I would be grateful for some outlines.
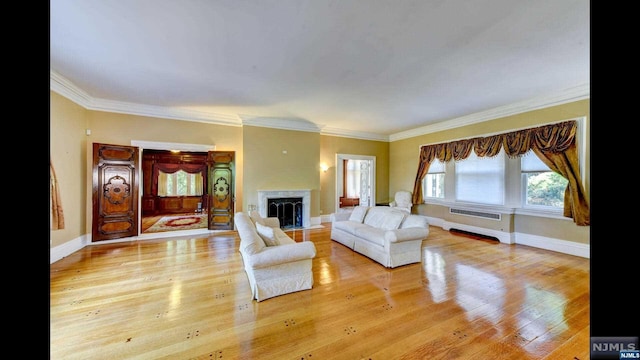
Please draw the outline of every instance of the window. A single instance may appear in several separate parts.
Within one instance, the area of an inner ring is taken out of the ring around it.
[[[191,174],[181,170],[171,174],[159,171],[158,182],[158,196],[199,196],[203,194],[203,180],[202,173]]]
[[[455,162],[455,187],[456,191],[455,196],[456,201],[469,202],[496,205],[503,205],[505,197],[505,155],[503,151],[493,157],[479,157],[472,151],[468,158]]]
[[[443,199],[445,196],[445,164],[437,159],[435,159],[431,164],[428,172],[423,181],[423,196],[425,197]]]
[[[351,198],[360,198],[361,167],[361,163],[365,160],[352,160],[347,160],[346,175],[346,197]]]
[[[423,198],[425,203],[465,206],[472,208],[490,209],[496,211],[513,211],[522,214],[561,217],[564,205],[564,194],[569,182],[561,175],[553,171],[532,151],[521,157],[509,158],[503,150],[495,157],[478,157],[473,150],[467,159],[443,163],[436,159],[432,161],[428,171],[422,181]],[[576,142],[585,143],[584,118],[577,118]],[[580,151],[580,167],[584,170],[584,149]]]
[[[568,180],[553,171],[538,158],[532,151],[521,158],[521,167],[523,195],[523,206],[536,207],[541,207],[562,209],[564,205],[564,195]]]
[[[459,161],[452,161],[452,167],[436,159],[432,163],[422,182],[423,190],[423,196],[425,200],[460,202],[488,205],[509,206],[556,212],[562,210],[564,203],[564,193],[568,180],[550,169],[532,151],[519,159],[510,159],[502,152],[493,158],[483,157],[477,157],[473,152],[467,159]],[[455,193],[446,194],[445,177],[447,173],[454,179],[451,188],[455,188]],[[516,182],[517,175],[521,176],[520,184],[513,186],[508,185]],[[510,181],[511,176],[514,180]]]

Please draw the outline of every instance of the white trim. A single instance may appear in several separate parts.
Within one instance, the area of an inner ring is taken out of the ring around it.
[[[50,248],[50,265],[57,261],[81,249],[90,244],[90,236],[86,234],[79,237],[66,242],[60,245]]]
[[[529,246],[558,252],[582,257],[586,258],[590,258],[590,245],[586,244],[563,240],[522,233],[516,233],[516,244]]]
[[[539,97],[525,101],[494,108],[489,110],[451,119],[425,126],[393,134],[388,137],[390,142],[456,128],[523,113],[586,99],[590,99],[590,85],[589,83],[566,89],[558,93],[547,96]]]
[[[431,204],[435,205],[444,206],[471,211],[484,212],[490,212],[504,214],[508,215],[510,214],[514,214],[516,209],[512,207],[503,206],[499,205],[492,205],[478,204],[459,202],[453,202],[440,199],[436,200],[429,198],[424,200],[424,204]]]
[[[370,189],[371,187],[370,202],[371,206],[376,205],[376,176],[377,172],[376,165],[376,156],[348,154],[340,154],[336,153],[336,160],[335,197],[335,212],[338,212],[340,208],[339,205],[340,192],[342,189],[342,182],[344,169],[343,168],[343,160],[347,159],[358,160],[367,160],[371,162],[369,178],[370,178]]]
[[[194,144],[183,143],[161,142],[155,142],[139,140],[131,140],[131,146],[135,146],[143,149],[166,150],[175,150],[197,152],[201,152],[216,151],[216,145]]]
[[[258,190],[258,210],[261,216],[266,218],[268,215],[267,213],[268,199],[272,198],[276,198],[299,197],[303,198],[303,227],[311,227],[311,222],[310,213],[311,191],[308,189],[301,189],[295,190],[290,189],[286,190]]]
[[[389,135],[379,134],[336,128],[326,127],[303,120],[296,125],[291,119],[287,120],[287,129],[305,131],[312,131],[310,126],[319,129],[321,134],[367,140],[391,142],[441,131],[447,130],[526,112],[590,98],[590,83],[563,90],[558,93],[496,108],[456,118],[444,120],[436,123]],[[231,126],[242,126],[243,120],[251,122],[263,118],[237,114],[231,115],[186,109],[129,103],[96,98],[92,97],[60,74],[50,69],[50,89],[87,109],[101,111],[170,119],[199,122]],[[281,118],[272,123],[268,121],[266,125],[275,125],[284,126]],[[253,123],[247,125],[264,126]]]
[[[314,123],[301,119],[266,117],[257,117],[244,115],[240,115],[244,127],[245,125],[263,127],[300,131],[315,132],[320,132],[320,128]]]
[[[365,132],[349,130],[330,127],[322,127],[321,134],[324,135],[343,137],[358,139],[377,141],[389,142],[389,136]]]
[[[440,218],[431,217],[427,217],[429,225],[439,227],[447,231],[453,228],[498,238],[501,243],[509,245],[513,244],[529,246],[542,249],[586,258],[590,258],[590,245],[571,241],[522,233],[510,233],[456,223],[446,221]],[[427,244],[430,238],[427,237]],[[326,221],[330,221],[331,217]]]
[[[503,231],[501,231],[474,226],[452,222],[446,221],[442,221],[442,228],[447,231],[453,228],[456,229],[497,238],[501,243],[508,244],[515,244],[515,234]]]
[[[563,216],[563,209],[557,210],[538,209],[531,207],[525,207],[521,208],[515,208],[515,214],[518,215],[532,216],[548,218],[556,219],[560,220],[573,221],[573,219]]]

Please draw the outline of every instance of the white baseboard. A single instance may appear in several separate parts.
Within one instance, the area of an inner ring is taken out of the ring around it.
[[[327,222],[331,222],[331,215],[321,215],[320,218],[322,223]]]
[[[81,236],[70,241],[66,242],[61,245],[51,248],[50,249],[50,265],[57,261],[83,248],[90,243],[89,237],[85,234],[86,235]]]
[[[495,230],[479,227],[461,224],[447,221],[443,221],[441,227],[445,230],[449,230],[453,228],[474,233],[488,236],[497,238],[501,243],[508,244],[515,244],[515,234],[507,232]]]
[[[433,226],[438,226],[447,231],[453,228],[494,237],[498,239],[501,243],[510,244],[520,244],[586,258],[590,258],[590,245],[563,240],[522,233],[510,233],[450,222],[437,218],[428,217],[429,224]],[[83,248],[88,245],[92,245],[90,235],[86,234],[82,236],[50,249],[50,264],[51,264]],[[143,240],[153,238],[172,237],[184,235],[193,235],[206,234],[216,232],[205,229],[186,230],[186,231],[145,234],[139,236],[109,241],[101,241],[100,244],[139,240]],[[322,223],[331,221],[331,215],[322,215],[319,217],[314,217],[310,219],[311,225],[319,225]]]
[[[586,244],[563,240],[550,238],[529,234],[516,233],[516,244],[525,245],[563,253],[582,257],[586,258],[590,258],[590,245]]]
[[[523,233],[511,233],[450,222],[444,221],[439,221],[441,227],[445,230],[449,230],[453,228],[474,233],[495,237],[502,243],[507,244],[520,244],[567,254],[586,258],[590,258],[590,245],[558,239]],[[435,226],[435,221],[429,223]]]

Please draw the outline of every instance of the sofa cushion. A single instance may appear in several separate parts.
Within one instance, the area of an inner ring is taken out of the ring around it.
[[[388,230],[398,229],[404,218],[406,214],[399,211],[393,210],[388,207],[381,207],[373,207],[368,210],[364,222],[365,224],[371,226],[381,229]]]
[[[279,228],[273,228],[274,232],[274,235],[278,243],[278,245],[283,245],[295,243],[297,242],[290,237],[283,231]]]
[[[405,228],[412,228],[416,227],[423,228],[428,228],[428,220],[425,216],[417,215],[408,215],[402,223],[400,228],[404,229]]]
[[[274,229],[258,222],[256,222],[255,225],[257,231],[260,236],[264,241],[267,246],[275,246],[279,245],[279,243],[274,233]]]
[[[364,219],[367,212],[368,208],[367,206],[356,206],[351,213],[350,217],[349,218],[350,221],[354,221],[360,223],[362,223]]]
[[[250,212],[250,217],[252,221],[254,224],[258,224],[265,225],[264,220],[257,211],[254,210]]]
[[[387,230],[382,229],[369,226],[361,226],[356,231],[356,235],[360,238],[381,246],[384,246],[384,235]]]
[[[251,221],[255,224],[257,223],[274,228],[278,228],[280,227],[280,223],[278,218],[276,217],[269,217],[265,218],[261,216],[259,212],[255,210],[253,210],[250,214]]]
[[[357,233],[357,229],[365,227],[369,227],[369,226],[354,221],[350,221],[349,220],[345,221],[340,221],[333,224],[331,225],[337,229],[344,231],[352,235],[356,235]]]

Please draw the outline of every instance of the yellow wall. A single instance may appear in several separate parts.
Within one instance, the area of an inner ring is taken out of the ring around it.
[[[244,167],[245,175],[243,185],[243,190],[245,194],[245,202],[240,210],[247,211],[249,205],[258,205],[258,190],[311,190],[310,217],[319,217],[320,164],[319,166],[320,137],[319,133],[248,126],[243,126],[244,146]]]
[[[391,142],[390,147],[390,159],[389,176],[390,188],[392,192],[398,189],[408,189],[412,192],[419,160],[419,150],[421,145],[445,142],[453,140],[506,132],[516,129],[534,127],[549,123],[572,119],[579,117],[586,117],[586,143],[578,146],[583,146],[586,151],[585,177],[583,181],[586,193],[590,194],[590,146],[589,142],[590,104],[589,99],[570,103],[501,118],[480,123]],[[576,226],[571,220],[545,218],[517,215],[513,217],[505,216],[503,221],[498,222],[448,214],[447,207],[432,205],[419,205],[417,211],[421,214],[468,225],[485,227],[496,230],[501,230],[542,236],[581,243],[590,243],[589,226]]]
[[[64,214],[65,224],[64,229],[50,230],[50,247],[55,247],[73,239],[81,237],[86,232],[85,205],[87,201],[85,189],[87,185],[85,181],[86,167],[86,110],[70,100],[51,91],[50,96],[50,158],[56,174]]]
[[[236,171],[235,177],[236,185],[236,200],[242,202],[242,189],[239,185],[243,177],[242,168],[237,162],[242,160],[242,127],[216,125],[206,123],[155,118],[133,115],[96,111],[87,111],[87,128],[91,130],[91,135],[87,137],[86,149],[87,153],[86,164],[88,170],[86,174],[86,195],[88,200],[85,206],[87,226],[86,230],[89,235],[91,231],[92,203],[92,161],[93,143],[99,143],[131,146],[131,140],[209,145],[215,145],[215,150],[236,151]]]
[[[249,204],[257,204],[257,190],[311,189],[311,217],[331,214],[335,210],[336,154],[368,155],[376,157],[376,202],[389,201],[397,190],[412,190],[418,163],[419,145],[502,132],[586,116],[587,140],[589,139],[589,99],[453,129],[391,142],[364,140],[325,135],[313,132],[285,130],[250,126],[239,127],[87,110],[55,92],[50,91],[50,154],[57,174],[66,223],[65,229],[50,232],[51,248],[91,233],[92,147],[93,142],[121,145],[131,145],[131,140],[216,145],[216,150],[230,150],[236,152],[236,211],[246,210]],[[518,215],[514,217],[505,217],[504,222],[484,224],[487,228],[506,227],[511,231],[589,244],[589,227],[577,227],[571,221]],[[420,205],[417,210],[422,214],[451,221],[464,221],[464,217],[453,218],[444,206]],[[585,189],[588,195],[590,188],[589,177],[590,151],[586,142],[586,166]],[[320,170],[321,162],[329,166],[327,173]],[[91,129],[91,135],[86,136],[85,129]]]
[[[389,142],[354,139],[334,136],[321,135],[320,140],[320,163],[325,163],[328,167],[327,171],[321,174],[321,182],[320,207],[323,215],[327,215],[333,213],[336,208],[336,175],[337,173],[336,154],[364,155],[376,157],[376,200],[378,203],[388,201],[389,197]]]

